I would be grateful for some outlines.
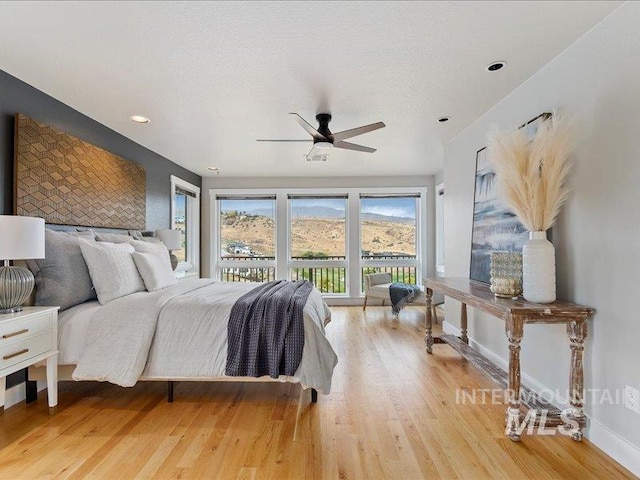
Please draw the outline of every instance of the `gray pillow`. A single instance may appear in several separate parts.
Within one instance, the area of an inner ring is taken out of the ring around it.
[[[61,232],[45,229],[45,259],[27,260],[28,267],[34,274],[36,285],[35,305],[59,306],[63,310],[84,302],[97,299],[87,266],[78,242],[78,238],[94,239],[93,232]]]
[[[106,242],[119,244],[120,243],[129,243],[133,238],[132,236],[121,234],[106,233],[100,232],[95,232],[95,239],[99,242]]]
[[[159,239],[153,236],[153,232],[143,232],[135,230],[130,230],[129,235],[133,237],[134,240],[140,241],[144,241],[150,243],[162,243]]]

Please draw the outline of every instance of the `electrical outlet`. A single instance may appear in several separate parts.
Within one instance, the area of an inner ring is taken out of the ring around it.
[[[627,385],[625,387],[625,406],[636,413],[640,413],[640,391],[637,389]]]

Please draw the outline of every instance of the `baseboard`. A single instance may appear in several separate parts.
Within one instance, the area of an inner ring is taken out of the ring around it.
[[[6,390],[5,395],[5,404],[4,408],[7,409],[21,402],[26,400],[26,383],[22,383]],[[46,389],[46,381],[37,381],[37,391],[39,392]]]
[[[640,449],[596,420],[587,415],[587,427],[584,433],[586,438],[596,446],[635,475],[640,477]],[[550,400],[553,405],[561,409],[568,408],[568,400],[556,394],[542,383],[525,373],[521,373],[522,384],[538,394],[542,394],[546,400]],[[475,349],[492,362],[505,370],[508,370],[508,361],[492,351],[470,338],[469,343],[471,347]],[[458,336],[461,334],[460,329],[444,320],[443,325],[443,332]]]
[[[585,435],[591,442],[620,464],[640,478],[640,449],[615,433],[605,426],[593,418],[589,418],[588,427],[588,431]]]
[[[359,298],[337,297],[324,297],[325,302],[330,306],[362,306],[364,301],[364,297]]]

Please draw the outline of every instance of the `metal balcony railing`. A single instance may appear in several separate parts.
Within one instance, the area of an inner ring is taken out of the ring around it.
[[[310,280],[322,293],[331,294],[342,294],[346,292],[347,267],[326,267],[315,265],[313,266],[300,266],[291,268],[290,273],[291,280]],[[235,267],[223,267],[220,271],[220,279],[229,282],[263,282],[275,280],[275,267]],[[362,278],[367,274],[385,272],[391,273],[393,282],[417,284],[416,266],[402,266],[386,265],[380,266],[362,267]],[[346,256],[297,256],[290,259],[297,262],[325,260],[326,261],[335,261],[346,260]],[[362,260],[411,260],[416,258],[415,256],[403,255],[371,255],[362,255]],[[257,260],[275,260],[275,257],[254,257],[243,255],[224,256],[224,260],[243,261],[249,262]],[[364,289],[364,283],[360,287]]]

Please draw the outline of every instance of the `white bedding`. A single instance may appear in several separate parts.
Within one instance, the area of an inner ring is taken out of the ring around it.
[[[77,364],[82,353],[87,332],[92,315],[101,307],[99,302],[96,300],[83,303],[60,312],[58,316],[58,344],[59,348],[58,363],[64,365],[68,364],[73,365]]]
[[[197,378],[224,378],[227,350],[227,325],[230,311],[236,299],[258,285],[253,283],[236,283],[200,279],[183,281],[176,286],[157,292],[141,292],[123,297],[101,306],[96,302],[89,302],[63,312],[59,318],[60,364],[76,364],[73,379],[108,381],[124,386],[132,386],[138,379]],[[325,394],[330,392],[332,373],[338,359],[323,331],[330,318],[330,312],[318,290],[313,289],[304,308],[305,343],[299,368],[293,377],[280,377],[284,381],[300,382],[304,387],[312,387]]]

